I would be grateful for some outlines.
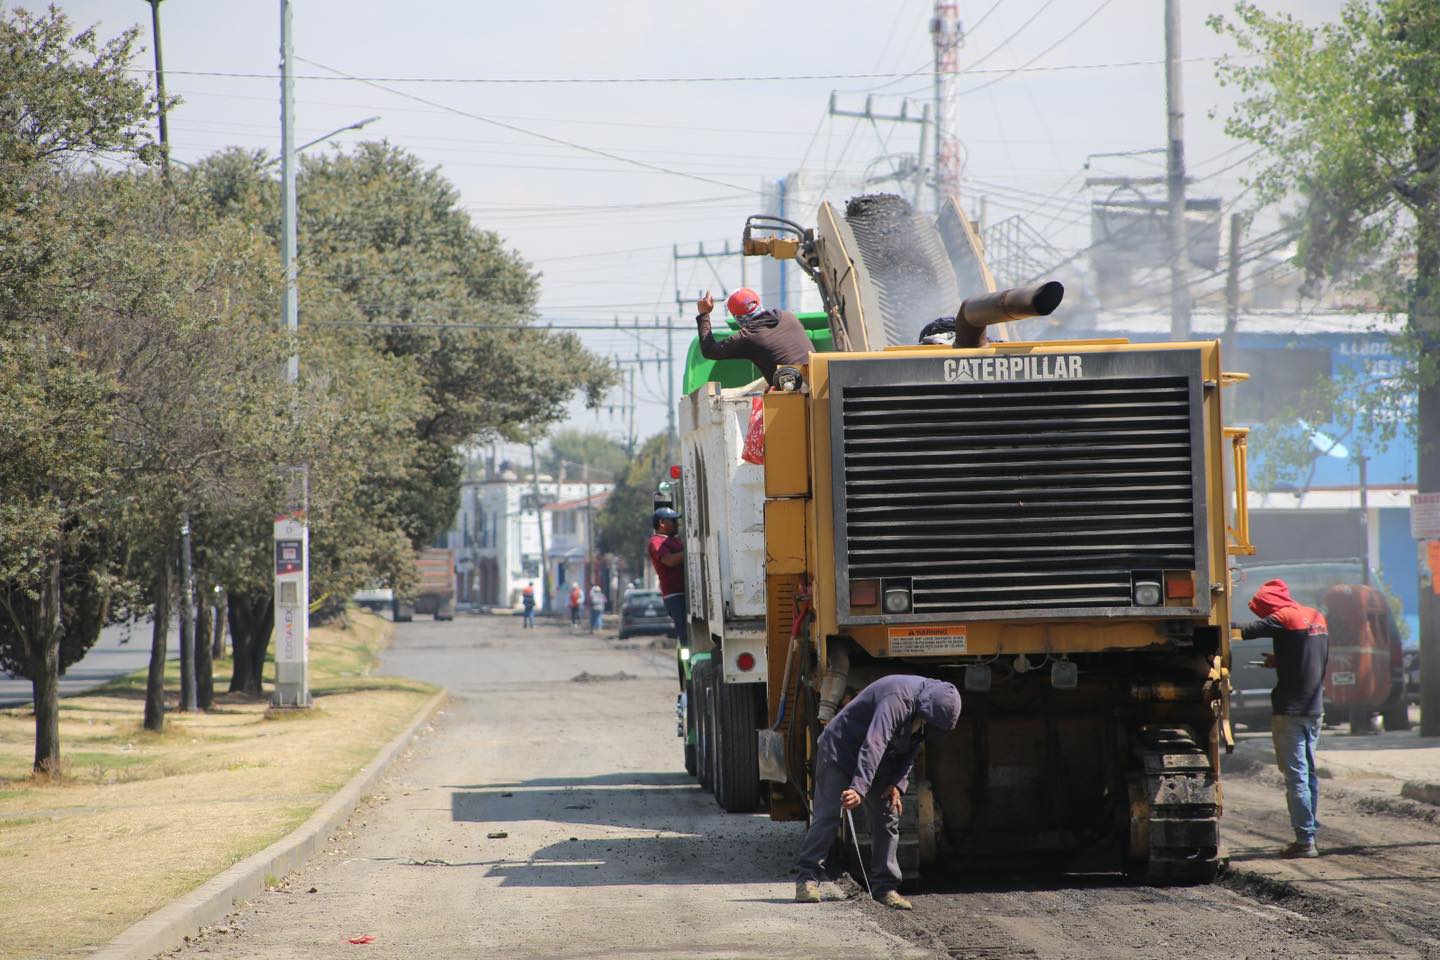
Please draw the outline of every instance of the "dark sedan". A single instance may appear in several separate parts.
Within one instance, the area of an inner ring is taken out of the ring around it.
[[[648,635],[674,635],[673,622],[666,611],[660,592],[651,590],[636,590],[629,593],[621,603],[619,637],[623,639],[633,636]]]

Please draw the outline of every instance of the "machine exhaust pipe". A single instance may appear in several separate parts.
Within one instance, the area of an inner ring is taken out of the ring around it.
[[[1039,316],[1049,316],[1063,300],[1064,288],[1059,281],[1048,281],[1040,284],[1003,290],[964,300],[958,309],[954,344],[957,349],[981,346],[986,326]]]

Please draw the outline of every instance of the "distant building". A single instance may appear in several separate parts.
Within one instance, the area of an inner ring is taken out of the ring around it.
[[[588,489],[592,499],[608,494],[610,484],[559,482],[542,473],[537,484],[503,464],[486,479],[462,481],[459,509],[444,542],[456,554],[457,603],[470,607],[519,607],[521,591],[533,581],[538,604],[544,606],[540,529],[544,527],[547,554],[554,559],[557,545],[571,544],[576,534],[566,526],[576,521],[571,511],[546,509],[551,506],[585,500]],[[573,563],[559,557],[568,578],[572,576]],[[555,529],[557,515],[562,517],[560,532]],[[552,577],[559,568],[551,562]]]
[[[1250,492],[1251,536],[1259,551],[1253,562],[1366,557],[1404,607],[1411,640],[1418,636],[1418,548],[1409,531],[1409,505],[1417,480],[1416,437],[1405,428],[1388,445],[1348,424],[1312,424],[1313,458],[1296,482],[1265,493]],[[1394,376],[1404,361],[1393,353],[1391,337],[1403,327],[1404,319],[1382,314],[1287,309],[1242,312],[1237,323],[1233,350],[1225,358],[1225,369],[1250,374],[1250,381],[1226,388],[1225,409],[1228,423],[1263,430],[1263,422],[1294,406],[1308,386],[1346,370],[1361,371],[1378,380]],[[1060,320],[1024,332],[1027,337],[1054,339],[1123,336],[1134,342],[1169,341],[1171,320],[1167,311],[1101,310],[1080,330]],[[1225,326],[1222,313],[1196,312],[1191,319],[1195,338],[1221,338]],[[1366,516],[1361,513],[1360,457],[1365,462]],[[1264,466],[1263,454],[1251,445],[1251,474]]]
[[[543,509],[548,515],[550,535],[547,539],[548,564],[556,598],[556,609],[569,603],[567,599],[571,584],[579,584],[584,592],[597,581],[610,594],[608,579],[600,569],[600,558],[594,554],[594,526],[597,515],[610,497],[609,486],[586,497],[582,494],[579,498],[548,503]],[[592,491],[599,485],[592,484]],[[587,562],[592,566],[587,571]]]

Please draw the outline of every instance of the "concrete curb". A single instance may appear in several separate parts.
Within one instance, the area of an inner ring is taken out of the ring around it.
[[[298,868],[323,848],[326,841],[350,816],[379,778],[445,701],[447,692],[441,689],[424,704],[413,722],[296,830],[129,927],[108,944],[89,955],[91,960],[146,960],[183,944],[186,938],[231,913],[235,901],[253,898],[263,891],[266,876],[281,877]]]

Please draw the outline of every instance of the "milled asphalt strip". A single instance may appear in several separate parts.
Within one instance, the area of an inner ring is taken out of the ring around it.
[[[409,727],[391,741],[336,794],[295,831],[132,925],[109,943],[90,955],[90,960],[146,960],[178,946],[202,928],[223,918],[233,910],[235,901],[253,898],[264,890],[266,876],[281,877],[298,868],[323,848],[326,841],[352,814],[366,794],[445,701],[447,691],[441,690],[427,701]]]

